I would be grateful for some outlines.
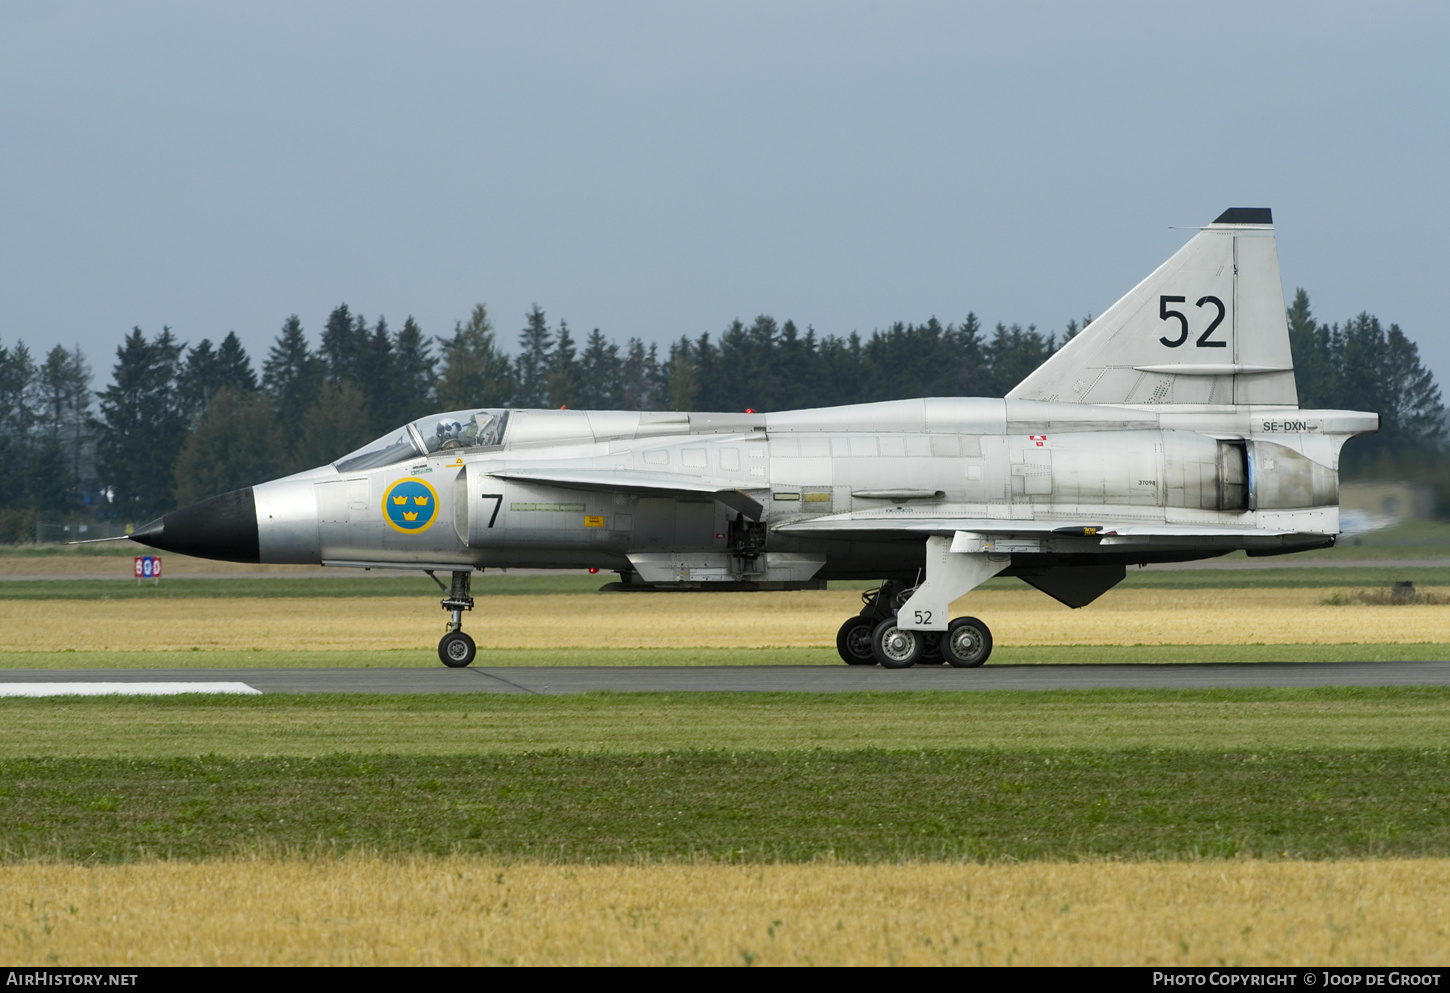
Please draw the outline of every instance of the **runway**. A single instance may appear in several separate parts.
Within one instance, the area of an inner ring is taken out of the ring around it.
[[[597,691],[634,692],[798,692],[1048,690],[1116,688],[1175,689],[1348,686],[1450,686],[1450,661],[1380,662],[1082,665],[993,665],[967,671],[938,665],[902,670],[847,666],[553,667],[396,668],[0,670],[0,692],[9,683],[239,683],[263,693],[483,693],[561,695]]]

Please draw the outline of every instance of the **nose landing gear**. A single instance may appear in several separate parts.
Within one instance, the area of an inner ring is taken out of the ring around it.
[[[453,668],[459,668],[469,666],[476,656],[476,645],[471,637],[462,630],[447,632],[439,642],[439,656],[444,665]]]
[[[438,655],[443,664],[451,668],[461,668],[470,665],[476,657],[476,646],[474,640],[462,630],[462,611],[473,609],[474,601],[471,595],[471,571],[453,571],[451,588],[445,588],[431,570],[428,574],[447,594],[441,601],[441,608],[452,613],[448,631],[439,642]]]

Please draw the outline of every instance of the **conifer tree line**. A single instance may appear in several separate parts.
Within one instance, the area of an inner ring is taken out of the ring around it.
[[[718,334],[684,336],[663,349],[633,337],[621,344],[595,329],[580,339],[564,319],[552,325],[538,305],[526,313],[513,354],[505,350],[482,303],[447,336],[429,337],[410,316],[395,331],[382,316],[372,323],[343,304],[332,310],[314,346],[297,316],[288,317],[257,370],[236,334],[190,346],[166,327],[152,337],[135,327],[117,350],[110,384],[92,393],[92,372],[81,350],[57,347],[37,363],[22,342],[0,349],[0,541],[32,541],[36,518],[86,517],[141,522],[181,505],[335,459],[411,419],[436,411],[477,407],[533,407],[595,409],[765,411],[927,396],[1002,396],[1091,320],[1069,321],[1061,335],[1000,323],[988,334],[972,313],[958,323],[897,323],[868,335],[827,336],[763,315],[748,324],[736,320]],[[1302,289],[1287,312],[1301,406],[1380,411],[1381,433],[1348,446],[1345,471],[1406,476],[1436,484],[1441,512],[1450,516],[1450,460],[1441,392],[1401,328],[1365,313],[1335,326],[1316,322]]]

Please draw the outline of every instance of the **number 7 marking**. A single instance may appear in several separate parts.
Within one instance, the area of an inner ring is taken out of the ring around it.
[[[502,494],[481,494],[481,498],[485,500],[491,499],[496,502],[487,526],[488,530],[493,528],[500,510],[502,502]]]

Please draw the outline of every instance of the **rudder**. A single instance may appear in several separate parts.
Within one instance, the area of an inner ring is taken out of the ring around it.
[[[1271,213],[1268,208],[1230,208],[1006,395],[1011,399],[1112,404],[1298,405]]]

